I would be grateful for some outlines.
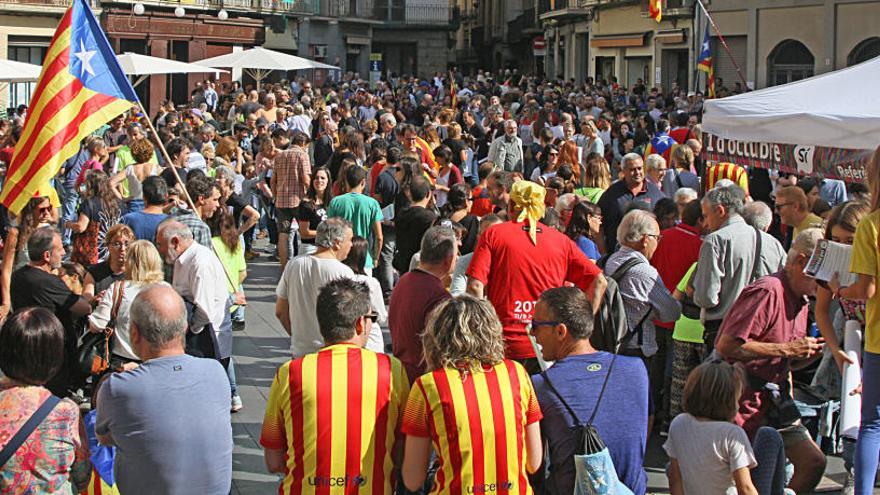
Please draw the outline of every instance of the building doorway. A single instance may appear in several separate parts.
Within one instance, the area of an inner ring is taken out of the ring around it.
[[[671,49],[662,51],[662,85],[666,88],[671,90],[673,83],[677,83],[678,87],[685,91],[689,89],[688,81],[689,65],[688,49]]]
[[[188,74],[169,74],[168,79],[169,90],[165,93],[171,95],[172,101],[176,104],[183,104],[189,101]],[[176,61],[189,62],[189,42],[176,40],[169,41],[171,58]]]
[[[597,56],[595,64],[595,79],[598,81],[604,80],[609,82],[615,75],[615,57],[605,56]]]
[[[636,83],[638,79],[641,79],[646,86],[650,86],[650,82],[651,80],[649,71],[651,59],[650,57],[626,57],[626,66],[627,70],[626,75],[626,87],[633,87]]]
[[[807,47],[797,40],[785,40],[776,46],[768,58],[768,86],[773,86],[801,80],[810,77],[814,74],[814,68],[815,64],[814,57]]]

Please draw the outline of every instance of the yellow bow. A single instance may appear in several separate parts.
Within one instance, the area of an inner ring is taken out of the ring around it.
[[[521,211],[517,219],[518,222],[528,221],[529,225],[529,234],[533,244],[537,245],[536,233],[538,221],[544,216],[545,207],[544,200],[547,191],[541,186],[533,182],[521,180],[514,183],[511,189],[510,198]]]

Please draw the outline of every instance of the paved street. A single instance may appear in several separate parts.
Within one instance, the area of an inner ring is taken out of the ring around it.
[[[238,386],[245,405],[245,409],[233,415],[233,430],[235,445],[233,463],[234,482],[233,493],[244,495],[277,493],[278,477],[267,473],[263,461],[262,451],[258,443],[263,414],[270,387],[276,368],[288,358],[289,338],[274,316],[275,288],[281,272],[277,262],[269,262],[265,256],[249,264],[249,271],[245,286],[249,304],[246,318],[247,324],[245,329],[235,333],[234,342],[235,362]],[[649,493],[668,493],[667,481],[663,469],[666,459],[662,451],[660,438],[655,436],[649,444],[647,467],[649,478]],[[823,485],[830,490],[823,493],[837,493],[837,482],[843,482],[842,461],[838,458],[829,458],[829,477]]]

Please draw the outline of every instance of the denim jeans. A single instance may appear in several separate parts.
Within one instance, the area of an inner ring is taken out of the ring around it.
[[[757,463],[756,467],[750,470],[753,483],[758,492],[763,495],[783,495],[786,484],[786,462],[783,441],[780,435],[775,429],[768,427],[760,427],[756,433],[752,445]]]
[[[394,284],[394,269],[392,265],[396,243],[396,238],[395,229],[393,225],[382,224],[383,244],[380,253],[379,264],[375,272],[375,277],[379,282],[382,290],[383,296],[387,301],[390,297]]]
[[[61,217],[60,219],[62,235],[62,241],[65,246],[69,246],[71,243],[72,230],[68,229],[64,229],[63,226],[66,221],[77,221],[77,208],[79,204],[79,196],[75,187],[69,187],[59,182],[55,185],[61,202]]]
[[[865,351],[863,355],[863,364],[862,374],[863,380],[861,414],[861,423],[857,441],[854,463],[855,495],[868,495],[872,494],[880,456],[880,355]]]

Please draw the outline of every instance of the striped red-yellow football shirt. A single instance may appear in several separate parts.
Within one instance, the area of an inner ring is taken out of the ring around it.
[[[705,189],[708,191],[714,188],[717,182],[723,179],[728,179],[741,187],[745,192],[749,196],[749,180],[747,171],[743,167],[731,163],[723,162],[707,167],[705,174],[706,178],[705,183]]]
[[[541,420],[542,415],[529,377],[522,366],[514,361],[505,360],[500,363],[479,373],[464,374],[455,369],[440,369],[424,375],[417,379],[412,388],[405,410],[402,431],[407,435],[431,438],[440,463],[431,494],[498,493],[528,495],[532,493],[527,477],[526,464],[525,425]]]
[[[268,449],[286,450],[287,474],[278,491],[283,495],[308,493],[325,494],[392,494],[395,445],[401,440],[399,428],[410,385],[402,364],[395,358],[346,344],[326,346],[317,352],[286,363],[278,371],[271,387],[259,444]]]

